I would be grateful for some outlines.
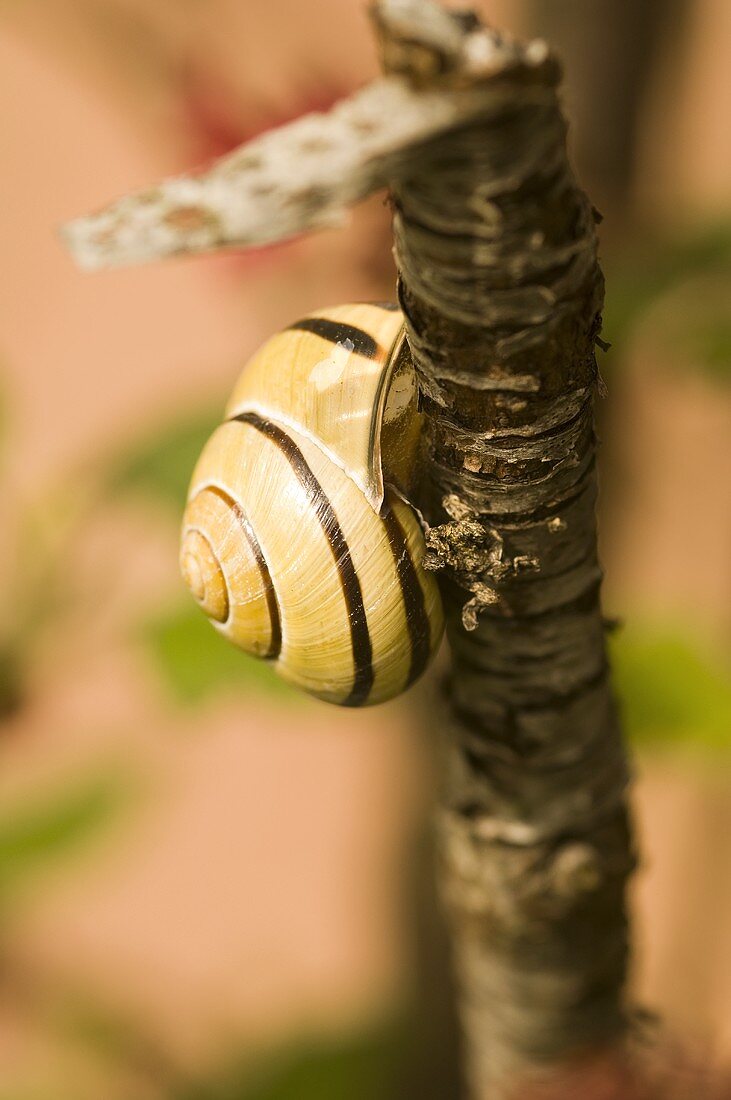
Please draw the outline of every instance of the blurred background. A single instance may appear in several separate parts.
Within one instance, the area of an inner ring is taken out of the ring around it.
[[[0,243],[0,478],[4,503],[0,555],[0,1098],[6,1100],[330,1100],[453,1096],[454,1049],[439,928],[430,894],[429,813],[436,775],[432,747],[417,728],[428,688],[373,712],[341,712],[298,698],[217,638],[177,580],[177,528],[191,467],[245,358],[272,332],[311,309],[337,301],[394,297],[388,210],[379,196],[354,212],[350,227],[245,255],[197,259],[93,276],[79,274],[57,240],[58,224],[160,177],[205,164],[241,141],[310,110],[324,108],[376,74],[376,61],[362,0],[0,0]],[[631,889],[637,948],[633,990],[704,1063],[731,1063],[731,448],[731,69],[731,5],[724,0],[486,0],[480,10],[492,23],[521,34],[543,34],[564,57],[572,151],[580,178],[604,217],[600,232],[608,289],[601,368],[609,392],[600,409],[603,550],[606,612],[624,623],[612,636],[613,658],[637,775],[633,799],[644,859]]]

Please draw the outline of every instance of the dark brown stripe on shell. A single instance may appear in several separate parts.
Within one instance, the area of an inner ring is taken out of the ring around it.
[[[406,686],[411,685],[423,672],[429,660],[431,627],[426,608],[423,591],[410,553],[407,534],[393,509],[386,507],[381,514],[395,562],[398,577],[401,585],[407,626],[411,649],[410,666]]]
[[[321,317],[310,317],[301,320],[291,325],[289,329],[311,332],[334,344],[343,345],[349,340],[355,352],[371,359],[382,358],[384,354],[383,350],[373,337],[362,329],[344,322]]]
[[[368,303],[389,312],[396,312],[400,310],[400,306],[394,302],[384,302],[380,301],[378,302]]]
[[[269,569],[260,544],[246,513],[240,504],[225,490],[214,484],[208,484],[200,492],[210,492],[223,501],[230,509],[239,523],[250,547],[260,573],[270,621],[271,637],[269,648],[263,658],[267,659],[275,659],[280,655],[282,638],[281,629],[281,619],[278,601]]]
[[[361,587],[348,545],[334,510],[325,492],[310,468],[299,447],[282,428],[252,412],[244,412],[232,419],[250,426],[264,435],[279,447],[306,493],[329,544],[336,565],[344,596],[350,630],[354,665],[354,679],[351,691],[343,703],[348,706],[357,706],[366,703],[374,682],[373,653]]]

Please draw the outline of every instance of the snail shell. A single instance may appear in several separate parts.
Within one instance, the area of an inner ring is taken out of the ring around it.
[[[224,419],[206,445],[193,474],[183,525],[180,566],[189,589],[219,631],[247,652],[271,661],[286,680],[324,700],[351,706],[380,703],[402,692],[424,671],[444,631],[441,604],[435,579],[422,568],[425,545],[419,518],[407,500],[417,466],[420,427],[415,376],[404,337],[402,314],[392,305],[350,304],[311,315],[271,338],[248,363],[235,388]]]

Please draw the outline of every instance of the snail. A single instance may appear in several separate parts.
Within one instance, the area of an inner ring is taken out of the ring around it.
[[[395,305],[349,304],[314,313],[269,339],[247,364],[233,391],[223,421],[206,444],[193,473],[183,523],[180,560],[183,579],[218,631],[247,652],[270,661],[285,680],[324,700],[348,706],[370,705],[391,699],[420,677],[436,650],[443,631],[443,615],[436,579],[422,568],[426,544],[419,516],[408,501],[418,463],[420,428],[416,380],[405,337],[402,315]]]

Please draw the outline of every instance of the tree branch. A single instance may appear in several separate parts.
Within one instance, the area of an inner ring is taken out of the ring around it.
[[[453,661],[444,714],[445,778],[440,824],[443,892],[449,911],[474,1096],[499,1100],[522,1072],[543,1069],[577,1050],[620,1042],[625,1026],[623,991],[628,951],[624,888],[634,860],[625,797],[627,766],[610,685],[600,604],[595,518],[596,474],[593,405],[598,382],[594,350],[601,325],[603,282],[597,259],[593,211],[570,171],[557,95],[558,67],[541,42],[521,46],[485,28],[469,13],[447,14],[430,0],[379,0],[373,11],[386,76],[325,115],[312,115],[239,149],[203,176],[170,181],[69,226],[66,236],[79,262],[90,268],[212,248],[260,244],[334,222],[352,202],[387,184],[392,190],[400,298],[422,393],[428,455],[423,506],[430,523],[429,562],[440,571]]]
[[[243,248],[275,242],[311,230],[341,225],[349,207],[414,168],[422,145],[449,129],[502,108],[510,91],[504,80],[518,65],[539,71],[553,65],[541,41],[522,47],[479,30],[467,35],[439,7],[428,5],[428,43],[447,24],[454,32],[444,40],[459,47],[459,69],[456,57],[422,49],[422,66],[442,72],[431,88],[420,90],[398,75],[373,82],[326,113],[313,113],[247,143],[221,159],[206,173],[174,178],[121,199],[101,211],[65,225],[61,233],[79,266],[90,270],[228,248]],[[422,4],[402,0],[394,5],[401,44]],[[450,79],[450,69],[461,79]]]
[[[451,921],[474,1096],[496,1098],[510,1095],[515,1080],[592,1046],[619,1043],[626,1025],[623,991],[628,953],[624,887],[634,861],[626,805],[627,765],[611,690],[600,605],[595,515],[596,473],[593,404],[598,382],[594,348],[600,330],[603,282],[598,264],[593,210],[574,179],[566,156],[565,126],[556,97],[556,70],[515,66],[503,109],[444,134],[423,151],[416,170],[392,184],[400,298],[423,398],[430,463],[424,511],[435,526],[428,539],[431,564],[441,570],[453,660],[445,716],[445,781],[440,827],[443,854],[442,883]],[[415,80],[422,82],[422,46],[414,51]],[[398,49],[399,72],[408,74],[408,49]]]

